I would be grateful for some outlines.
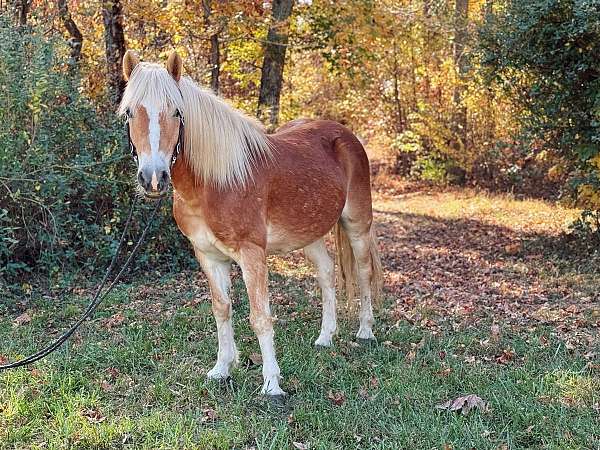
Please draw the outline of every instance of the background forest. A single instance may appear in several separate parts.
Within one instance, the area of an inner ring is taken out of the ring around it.
[[[81,316],[115,250],[135,193],[134,167],[123,121],[115,114],[124,85],[120,62],[126,49],[135,49],[143,60],[162,63],[173,48],[184,58],[184,72],[274,130],[288,120],[304,117],[333,119],[347,125],[364,143],[371,160],[374,219],[384,272],[384,296],[375,313],[375,343],[356,340],[357,318],[341,310],[333,348],[315,349],[322,303],[312,267],[300,252],[269,256],[269,290],[285,399],[279,404],[259,395],[262,378],[260,347],[249,323],[249,302],[239,267],[233,266],[231,298],[240,362],[224,384],[206,380],[219,349],[207,281],[193,258],[194,253],[172,219],[170,200],[166,200],[132,266],[95,312],[60,349],[32,366],[0,372],[0,450],[29,448],[126,449],[423,449],[600,449],[600,0],[0,0],[0,366],[40,350]],[[129,254],[154,203],[135,209],[125,254]]]
[[[35,271],[53,283],[65,282],[66,267],[86,272],[108,260],[131,195],[130,168],[122,125],[114,115],[124,84],[119,65],[126,48],[136,49],[146,61],[161,61],[174,48],[184,57],[186,74],[212,88],[247,113],[259,116],[269,129],[297,117],[329,118],[344,123],[362,138],[374,160],[374,171],[386,176],[399,176],[441,184],[457,184],[555,198],[586,209],[576,227],[585,233],[597,230],[600,195],[599,113],[600,109],[600,7],[596,0],[535,0],[526,2],[506,0],[323,0],[227,1],[205,0],[17,0],[1,2],[0,35],[0,271],[3,279],[22,279]],[[152,239],[153,249],[139,262],[142,268],[149,258],[166,269],[191,260],[174,227]]]

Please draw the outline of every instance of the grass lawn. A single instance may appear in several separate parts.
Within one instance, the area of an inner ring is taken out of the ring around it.
[[[0,373],[0,448],[233,448],[246,449],[455,448],[600,448],[600,364],[598,360],[598,306],[595,290],[600,281],[593,271],[584,271],[556,252],[545,251],[541,242],[559,232],[574,213],[545,203],[459,192],[378,197],[376,204],[388,291],[375,328],[378,344],[359,344],[353,338],[358,322],[351,318],[342,319],[334,348],[322,350],[312,348],[320,325],[320,303],[310,269],[298,255],[273,259],[271,282],[278,354],[283,377],[282,387],[291,395],[282,403],[260,397],[261,373],[258,344],[248,324],[248,304],[239,272],[234,274],[235,328],[240,360],[229,384],[208,383],[205,376],[217,357],[215,329],[204,277],[192,272],[168,276],[149,274],[146,279],[116,288],[90,323],[60,351],[29,368]],[[76,318],[87,301],[84,295],[73,294],[59,303],[34,296],[17,305],[0,304],[0,358],[12,359],[32,352]],[[441,403],[468,394],[477,394],[487,405],[464,414],[436,408]],[[25,311],[26,320],[14,320]]]

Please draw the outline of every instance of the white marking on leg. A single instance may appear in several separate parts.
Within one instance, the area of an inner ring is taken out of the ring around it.
[[[358,271],[357,275],[361,298],[359,317],[359,329],[356,336],[360,339],[375,339],[372,329],[374,323],[374,319],[371,300],[371,283],[372,269],[370,251],[370,238],[368,233],[363,233],[359,234],[348,232],[350,243],[356,260]]]
[[[262,373],[264,382],[261,391],[262,394],[271,395],[286,395],[279,385],[280,375],[280,370],[276,358],[274,346],[273,332],[272,327],[270,331],[258,337],[263,363]]]
[[[280,371],[275,355],[273,322],[269,304],[268,285],[268,273],[265,249],[254,245],[250,245],[240,250],[240,257],[238,262],[241,267],[249,298],[250,308],[250,323],[259,341],[263,363],[263,386],[260,393],[274,396],[286,394],[279,385]]]
[[[325,346],[327,347],[332,345],[332,338],[336,331],[337,327],[335,287],[335,277],[333,261],[329,255],[323,239],[320,239],[304,248],[305,256],[315,265],[318,280],[321,291],[323,304],[322,311],[322,321],[320,334],[314,344],[317,346]]]
[[[218,349],[217,361],[214,367],[207,373],[207,377],[213,379],[224,379],[229,377],[232,364],[238,362],[238,353],[235,344],[233,327],[232,322],[232,313],[231,302],[228,295],[228,291],[231,285],[230,276],[230,262],[211,258],[197,251],[196,254],[201,265],[209,280],[212,296],[213,313],[217,327]]]

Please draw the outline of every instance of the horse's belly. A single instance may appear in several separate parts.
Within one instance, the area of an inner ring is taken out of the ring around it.
[[[316,181],[308,178],[300,183],[290,183],[286,186],[278,189],[271,193],[277,200],[272,202],[267,214],[267,253],[281,253],[305,247],[328,233],[339,219],[345,203],[346,193],[340,176],[328,178],[322,177]]]
[[[266,249],[268,254],[280,254],[306,247],[308,245],[314,242],[328,233],[338,220],[340,214],[329,214],[326,217],[314,222],[302,224],[302,223],[291,224],[287,226],[280,224],[267,223],[267,244]]]

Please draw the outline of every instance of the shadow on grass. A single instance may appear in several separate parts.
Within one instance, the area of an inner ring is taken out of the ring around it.
[[[571,279],[577,273],[577,262],[584,258],[564,246],[564,237],[532,232],[527,233],[504,226],[466,218],[450,219],[403,212],[375,210],[380,250],[383,262],[388,312],[396,320],[410,320],[433,319],[439,322],[476,322],[483,319],[523,326],[538,325],[558,325],[562,331],[593,330],[597,325],[594,315],[593,297],[586,294],[594,290],[593,283],[585,288]],[[278,259],[271,269],[274,302],[293,309],[297,300],[294,292],[315,292],[311,297],[318,307],[318,296],[312,270],[308,269],[300,253]]]

